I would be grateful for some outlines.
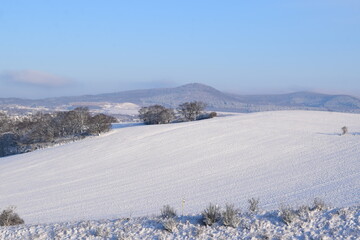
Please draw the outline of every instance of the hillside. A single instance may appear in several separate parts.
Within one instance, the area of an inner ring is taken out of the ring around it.
[[[255,111],[257,107],[260,112],[262,109],[271,108],[271,107],[275,108],[275,106],[279,109],[287,109],[285,108],[300,109],[329,111],[344,112],[359,112],[360,105],[360,101],[356,98],[351,96],[345,95],[332,95],[309,92],[295,92],[295,93],[272,95],[234,95],[235,98],[244,103],[253,105],[252,110]]]
[[[360,164],[359,159],[360,115],[340,113],[299,111],[281,111],[229,116],[195,122],[150,126],[138,125],[131,127],[118,128],[104,135],[64,145],[0,159],[1,190],[0,206],[16,205],[19,213],[27,223],[41,223],[72,220],[110,218],[147,215],[157,213],[164,204],[171,204],[181,213],[181,201],[185,199],[184,214],[199,212],[210,202],[224,204],[228,202],[242,207],[250,197],[259,197],[264,209],[275,209],[282,203],[305,203],[316,197],[322,198],[334,206],[347,206],[358,204],[360,200]],[[340,128],[345,125],[349,128],[350,135],[339,136]]]
[[[241,95],[225,93],[206,85],[197,83],[193,83],[173,88],[164,88],[137,90],[109,93],[104,94],[40,99],[35,100],[10,98],[4,99],[0,99],[0,110],[22,114],[35,111],[50,111],[69,110],[79,106],[89,106],[91,110],[98,113],[101,112],[116,116],[136,114],[140,106],[146,106],[156,104],[160,104],[169,107],[175,108],[180,104],[187,101],[202,101],[208,104],[208,110],[239,112],[252,112],[282,110],[310,110],[360,113],[360,100],[354,97],[346,95],[330,95],[307,92],[299,92],[286,94],[268,95]],[[127,106],[132,105],[130,112],[128,107],[124,109],[124,102]]]

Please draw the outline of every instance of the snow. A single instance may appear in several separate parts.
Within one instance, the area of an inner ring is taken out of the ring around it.
[[[137,115],[140,108],[140,106],[132,103],[124,102],[126,103],[109,103],[105,104],[99,112],[104,112],[107,114],[118,114],[133,115]]]
[[[261,207],[266,210],[277,209],[281,203],[296,205],[308,203],[316,196],[335,207],[345,207],[357,205],[360,201],[360,115],[343,113],[299,111],[279,111],[234,115],[193,122],[151,126],[137,125],[130,127],[119,127],[103,135],[64,145],[0,159],[0,205],[2,209],[10,205],[15,205],[20,216],[29,224],[40,224],[97,219],[114,219],[159,214],[159,209],[166,204],[173,206],[179,213],[190,214],[201,212],[210,202],[219,204],[232,203],[243,209],[250,197],[260,198]],[[350,134],[343,136],[339,135],[342,126],[347,126]],[[182,200],[186,201],[182,210]]]
[[[123,218],[111,220],[91,220],[75,222],[67,222],[51,224],[29,225],[24,225],[9,227],[0,227],[0,239],[26,240],[39,239],[37,240],[54,239],[146,239],[187,239],[191,240],[200,239],[239,239],[243,240],[258,239],[297,239],[301,240],[306,239],[344,239],[355,240],[360,238],[360,207],[354,207],[350,208],[338,208],[321,211],[315,210],[309,211],[306,218],[299,217],[287,225],[282,219],[279,211],[272,211],[262,212],[255,214],[243,213],[238,215],[240,225],[235,228],[223,226],[221,220],[211,226],[204,226],[201,215],[175,217],[174,226],[171,232],[165,230],[164,225],[168,220],[157,217],[127,218]]]

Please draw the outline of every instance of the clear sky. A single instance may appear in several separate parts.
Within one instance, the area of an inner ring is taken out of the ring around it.
[[[55,96],[102,93],[144,88],[177,86],[193,82],[203,83],[224,91],[240,93],[277,93],[303,90],[336,93],[349,93],[360,97],[360,0],[256,0],[252,1],[238,0],[163,0],[135,0],[131,1],[113,0],[0,0],[0,97],[15,97],[38,98]]]

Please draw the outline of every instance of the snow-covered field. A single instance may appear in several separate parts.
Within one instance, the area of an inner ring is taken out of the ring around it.
[[[151,126],[144,125],[115,129],[104,135],[64,145],[0,159],[0,208],[15,205],[20,216],[29,224],[47,223],[97,219],[114,219],[159,214],[159,209],[166,204],[173,206],[179,213],[189,214],[200,213],[210,202],[220,204],[231,203],[243,208],[247,205],[247,199],[253,197],[260,198],[260,206],[266,210],[276,209],[282,203],[297,205],[308,203],[315,197],[319,197],[335,207],[346,207],[360,204],[360,115],[340,113],[300,111],[280,111],[235,115],[193,122]],[[340,128],[347,125],[350,134],[343,136],[339,136]]]

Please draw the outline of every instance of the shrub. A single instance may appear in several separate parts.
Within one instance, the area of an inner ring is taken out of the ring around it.
[[[342,135],[344,135],[348,132],[348,128],[345,126],[341,128],[342,132]]]
[[[289,225],[296,220],[297,216],[298,217],[295,211],[291,208],[287,206],[282,206],[280,209],[280,215],[282,219],[285,224]]]
[[[210,114],[209,112],[209,117],[212,118],[216,117],[217,115],[217,113],[215,112],[211,112]]]
[[[172,233],[177,230],[177,224],[175,220],[176,219],[170,218],[169,219],[165,219],[163,222],[163,226],[165,230],[171,233]]]
[[[101,237],[105,239],[109,236],[111,231],[107,228],[105,227],[97,227],[94,234],[96,236]]]
[[[213,112],[209,113],[204,113],[199,115],[196,119],[196,120],[200,120],[209,119],[214,117],[218,114],[216,112]]]
[[[236,209],[235,209],[234,205],[226,204],[225,209],[226,210],[222,212],[222,220],[224,225],[236,228],[240,223],[240,218],[238,217],[239,211]]]
[[[310,220],[310,207],[306,205],[303,205],[299,207],[297,211],[297,215],[303,220],[306,221]]]
[[[317,210],[321,211],[326,209],[327,207],[325,203],[322,199],[318,198],[315,198],[313,202],[313,206],[312,210]]]
[[[164,218],[172,218],[176,217],[177,214],[175,209],[173,208],[169,205],[164,205],[161,210],[161,217]]]
[[[248,200],[249,206],[249,211],[253,213],[255,213],[259,211],[259,199],[252,198]]]
[[[24,220],[21,218],[19,216],[15,211],[16,208],[14,207],[8,207],[5,211],[4,209],[0,215],[0,226],[10,226],[15,225],[24,224]]]
[[[203,221],[205,224],[206,225],[210,226],[216,222],[221,218],[220,208],[216,205],[214,205],[210,203],[208,207],[203,211],[202,215],[203,217]]]

